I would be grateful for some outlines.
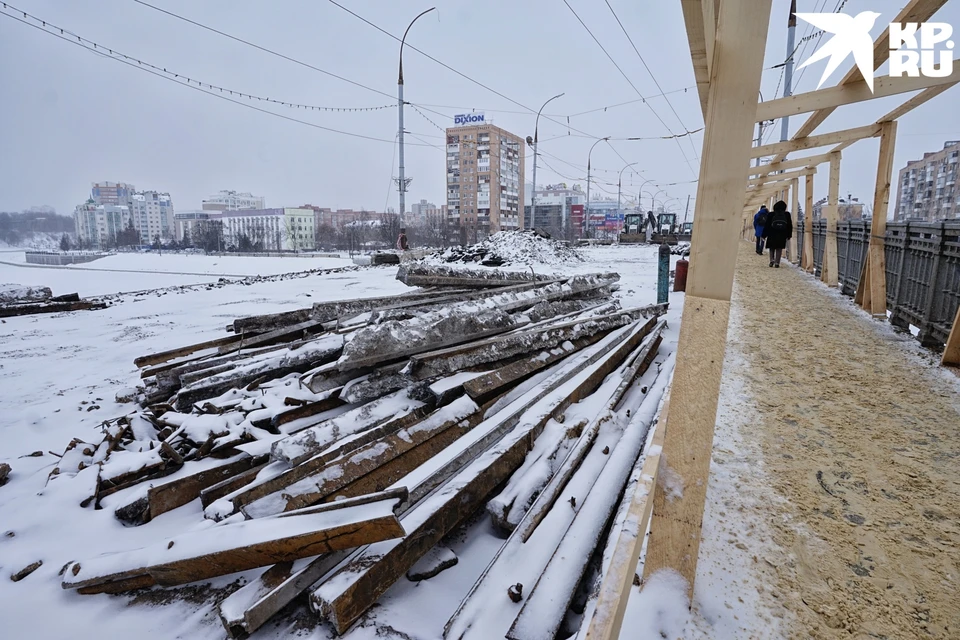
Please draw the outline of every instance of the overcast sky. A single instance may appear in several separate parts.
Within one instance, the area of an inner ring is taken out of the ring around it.
[[[177,210],[199,208],[202,198],[225,188],[266,196],[268,206],[314,205],[379,210],[398,206],[395,176],[397,42],[325,0],[261,2],[250,0],[150,0],[155,5],[369,87],[361,88],[207,31],[129,0],[14,0],[13,6],[103,46],[182,75],[231,90],[306,105],[346,108],[392,106],[372,112],[314,112],[240,99],[245,104],[317,125],[379,139],[369,140],[319,129],[233,104],[91,52],[0,15],[0,211],[49,204],[66,215],[87,198],[92,181],[120,181],[171,193]],[[638,163],[623,174],[624,191],[635,196],[645,179],[647,191],[663,188],[681,213],[688,195],[695,196],[702,132],[680,140],[657,138],[703,127],[679,2],[609,0],[667,97],[611,106],[661,93],[604,1],[567,0],[630,80],[625,79],[562,0],[458,2],[435,0],[438,10],[418,20],[407,42],[490,88],[481,87],[408,48],[404,55],[405,97],[431,120],[406,107],[406,173],[412,179],[406,206],[423,198],[438,204],[445,202],[445,159],[441,127],[452,126],[454,114],[477,110],[497,125],[524,137],[533,134],[535,110],[554,93],[566,92],[540,118],[541,159],[537,183],[585,183],[587,153],[596,136],[653,138],[598,145],[593,153],[594,192],[616,198],[618,173],[628,161]],[[900,120],[895,169],[960,135],[955,88]],[[840,192],[872,201],[878,141],[868,139],[844,151]],[[433,4],[406,0],[343,0],[344,5],[398,37],[413,17]],[[909,97],[901,96],[838,109],[817,133],[869,123]],[[783,62],[789,0],[775,0],[764,68]],[[851,15],[867,9],[882,12],[873,33],[877,36],[905,2],[849,0],[843,10]],[[819,62],[800,75],[794,93],[814,89],[826,62]],[[768,100],[778,91],[780,68],[764,71],[761,91]],[[799,0],[798,11],[831,11],[836,0]],[[935,18],[960,26],[960,6],[950,2]],[[825,165],[816,180],[816,198],[826,195]],[[853,63],[848,59],[826,84],[835,84]],[[801,62],[814,52],[813,41],[797,52]],[[768,131],[767,142],[780,139],[779,123]],[[797,40],[813,29],[800,20]],[[790,119],[791,133],[802,124],[803,116]],[[527,151],[527,181],[533,164]]]

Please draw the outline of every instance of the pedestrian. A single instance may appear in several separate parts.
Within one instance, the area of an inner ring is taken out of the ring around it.
[[[767,240],[767,247],[770,253],[770,267],[779,268],[783,250],[786,246],[787,241],[792,237],[793,228],[791,215],[784,201],[778,201],[774,206],[773,213],[768,216],[767,224],[764,228],[764,235]]]
[[[764,242],[765,238],[764,231],[768,221],[769,213],[766,205],[762,205],[754,217],[753,223],[755,231],[756,245],[756,252],[758,255],[762,255],[764,250]]]
[[[402,251],[407,251],[409,246],[407,237],[404,228],[401,228],[399,236],[397,241],[396,248]]]

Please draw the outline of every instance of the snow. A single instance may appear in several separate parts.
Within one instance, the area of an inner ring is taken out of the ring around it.
[[[444,265],[450,263],[468,263],[524,269],[530,266],[544,266],[557,267],[569,264],[582,263],[585,259],[581,252],[556,240],[543,238],[532,232],[526,231],[501,231],[476,244],[465,247],[453,247],[423,259],[426,264]]]
[[[653,574],[641,592],[633,597],[624,617],[621,629],[629,631],[630,637],[643,638],[674,638],[689,637],[685,632],[686,624],[690,616],[687,594],[688,584],[680,573],[672,569],[663,569]]]
[[[0,489],[0,532],[13,531],[14,537],[0,537],[0,613],[4,637],[68,638],[81,633],[103,640],[125,640],[135,628],[138,640],[178,637],[222,639],[224,635],[212,595],[239,578],[235,575],[208,581],[214,593],[189,601],[173,598],[158,606],[143,606],[144,599],[132,596],[85,596],[61,589],[58,571],[66,562],[124,550],[144,548],[214,522],[204,520],[199,500],[173,510],[140,527],[125,527],[109,509],[80,508],[79,503],[91,495],[98,469],[92,467],[46,484],[48,472],[60,461],[47,453],[37,457],[19,457],[34,451],[62,451],[72,438],[100,442],[102,421],[130,413],[132,406],[114,402],[115,394],[140,382],[133,358],[224,336],[224,327],[236,318],[306,308],[315,302],[399,294],[411,289],[394,279],[397,267],[369,268],[271,281],[217,283],[222,274],[249,275],[332,267],[344,263],[321,258],[281,258],[198,256],[165,253],[161,255],[124,254],[73,267],[49,269],[0,264],[0,282],[51,287],[55,295],[77,291],[82,296],[141,291],[117,297],[110,308],[94,311],[12,318],[0,325],[0,376],[4,384],[0,400],[0,459],[12,467],[9,482]],[[503,543],[484,513],[443,542],[459,556],[459,564],[428,580],[415,583],[402,579],[384,594],[364,625],[357,625],[346,634],[347,640],[369,640],[406,634],[415,640],[436,640],[450,615]],[[621,274],[619,296],[624,309],[656,302],[656,247],[625,246],[582,249],[585,261],[562,265],[564,275],[617,271]],[[283,619],[262,629],[255,637],[270,640],[295,634],[314,640],[330,637],[330,629],[323,625],[312,631]],[[663,350],[675,341],[683,295],[671,293],[670,332],[665,334]],[[21,582],[13,583],[6,576],[41,558],[45,564]],[[124,504],[137,494],[127,489],[111,496],[109,504]],[[279,473],[286,465],[263,469],[261,477]],[[94,271],[104,265],[137,273]],[[550,265],[533,263],[537,274],[552,271]],[[183,285],[200,285],[179,290],[144,291]],[[0,260],[23,262],[8,252]],[[204,273],[208,276],[182,276],[173,273]],[[598,440],[600,448],[616,441]]]

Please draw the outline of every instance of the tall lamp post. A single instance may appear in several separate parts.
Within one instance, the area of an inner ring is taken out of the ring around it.
[[[622,175],[624,170],[631,166],[638,164],[638,162],[634,162],[626,165],[621,169],[618,180],[618,222],[622,215],[622,207],[621,203],[622,191]]]
[[[654,203],[654,208],[655,206],[656,196],[660,194],[661,193],[665,193],[667,192],[663,189],[659,189],[654,195],[652,199],[653,199]],[[661,205],[663,205],[663,202],[661,202]]]
[[[533,180],[531,200],[531,217],[530,228],[533,228],[536,218],[536,190],[537,186],[536,182],[537,160],[538,154],[537,150],[538,142],[538,122],[542,111],[548,103],[566,94],[562,93],[547,100],[541,107],[537,114],[535,122],[535,130],[532,144],[534,153],[533,162]],[[565,232],[566,223],[561,215],[561,224]]]
[[[585,218],[585,229],[588,235],[590,230],[590,199],[591,177],[591,159],[592,151],[599,142],[609,140],[610,136],[602,138],[595,141],[588,152],[588,164],[587,187],[586,201]]]
[[[435,9],[435,7],[427,10],[421,13],[414,18],[408,26],[401,41],[399,58],[398,91],[399,133],[399,176],[398,180],[399,194],[399,215],[401,227],[405,223],[403,222],[405,210],[405,194],[409,181],[405,178],[404,165],[404,124],[403,120],[404,110],[403,88],[404,82],[403,78],[402,57],[403,47],[405,43],[405,39],[410,29],[419,18]]]

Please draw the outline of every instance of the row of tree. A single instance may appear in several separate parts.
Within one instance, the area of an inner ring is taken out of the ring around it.
[[[0,212],[0,241],[13,245],[17,245],[24,239],[38,233],[55,233],[72,232],[74,228],[73,218],[59,215],[50,207],[36,207],[22,212]]]

